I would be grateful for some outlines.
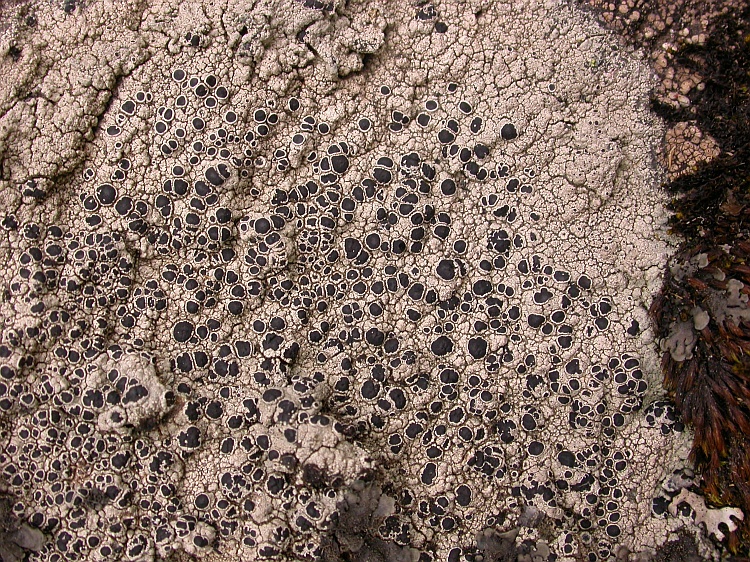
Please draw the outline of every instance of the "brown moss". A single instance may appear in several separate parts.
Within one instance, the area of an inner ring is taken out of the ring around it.
[[[696,306],[709,313],[711,320],[700,332],[690,359],[676,361],[668,350],[663,354],[662,367],[665,375],[664,383],[674,400],[684,422],[691,424],[696,431],[690,458],[702,472],[705,494],[711,502],[722,505],[737,505],[750,514],[750,321],[726,310],[726,296],[732,279],[744,284],[739,294],[750,295],[750,240],[712,240],[686,247],[672,259],[672,268],[666,275],[663,289],[653,303],[651,310],[658,337],[667,338],[674,322],[690,322]],[[728,545],[733,552],[742,551],[750,536],[750,527],[747,517],[741,530],[729,535]],[[698,256],[705,256],[700,267],[695,265]]]

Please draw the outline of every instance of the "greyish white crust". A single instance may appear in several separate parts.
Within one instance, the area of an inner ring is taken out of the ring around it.
[[[651,513],[662,482],[683,465],[691,440],[663,399],[657,354],[645,314],[670,250],[654,158],[661,127],[648,111],[649,70],[586,17],[557,2],[443,2],[417,7],[408,2],[292,2],[108,1],[79,3],[67,0],[66,8],[40,1],[6,8],[0,21],[0,128],[3,282],[1,320],[3,484],[17,500],[17,513],[45,531],[49,540],[31,559],[120,560],[186,559],[192,553],[206,560],[313,559],[323,536],[352,552],[452,561],[477,550],[474,537],[511,530],[561,561],[608,559],[620,552],[652,551],[686,523],[686,517]],[[381,524],[377,541],[351,537],[330,522],[336,510]],[[377,474],[381,487],[362,487],[366,475]]]

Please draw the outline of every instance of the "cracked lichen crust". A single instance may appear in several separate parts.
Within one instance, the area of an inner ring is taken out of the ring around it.
[[[0,402],[3,477],[17,513],[49,538],[32,560],[148,560],[196,555],[206,560],[311,560],[333,552],[453,561],[477,552],[474,537],[485,537],[484,549],[508,532],[560,560],[605,560],[619,552],[653,550],[684,524],[683,518],[652,515],[652,501],[665,477],[682,464],[691,438],[667,411],[646,310],[670,248],[653,155],[661,130],[647,108],[649,71],[583,15],[555,2],[439,3],[417,6],[404,2],[114,2],[84,3],[68,0],[62,9],[44,2],[23,4],[4,15],[2,116],[3,278]],[[379,522],[371,537],[335,525],[359,517],[362,530]],[[377,473],[382,488],[360,480]]]

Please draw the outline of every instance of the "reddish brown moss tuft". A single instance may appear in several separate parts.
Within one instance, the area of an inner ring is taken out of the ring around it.
[[[710,321],[699,333],[691,357],[682,361],[676,361],[668,350],[663,353],[664,383],[685,421],[695,428],[695,436],[690,458],[703,473],[704,491],[709,500],[716,504],[740,506],[745,513],[750,513],[750,317],[743,319],[739,310],[728,309],[727,290],[731,292],[730,279],[744,284],[737,294],[750,296],[750,240],[714,244],[702,243],[684,250],[673,257],[671,269],[667,272],[663,289],[652,305],[651,312],[659,338],[669,338],[671,328],[677,322],[693,322],[694,309],[698,307],[710,314]],[[750,536],[750,518],[746,518],[742,528],[729,536],[728,546],[736,553]]]

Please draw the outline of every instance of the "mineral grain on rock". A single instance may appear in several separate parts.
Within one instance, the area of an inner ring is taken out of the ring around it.
[[[651,552],[688,524],[676,509],[652,509],[666,479],[682,467],[691,440],[664,399],[655,346],[646,313],[671,248],[654,156],[662,129],[648,111],[649,70],[587,16],[559,2],[342,2],[150,0],[39,2],[11,4],[0,11],[0,176],[2,271],[0,367],[0,473],[16,517],[44,533],[45,545],[27,551],[31,560],[239,560],[390,559],[455,561],[514,552],[562,561],[607,560],[622,552]]]

